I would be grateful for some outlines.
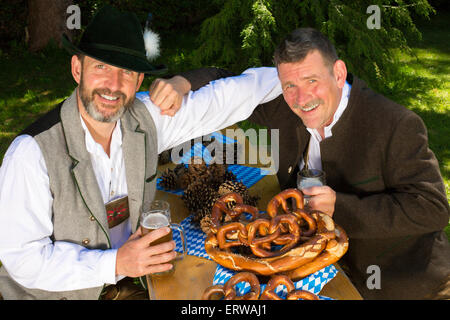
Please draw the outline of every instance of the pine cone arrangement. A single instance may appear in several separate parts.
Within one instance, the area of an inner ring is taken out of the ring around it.
[[[208,166],[203,160],[192,159],[191,164],[187,167],[183,164],[179,164],[173,169],[166,169],[162,175],[160,181],[160,186],[167,190],[177,190],[182,189],[184,192],[181,198],[189,212],[193,214],[193,222],[198,224],[206,234],[208,229],[208,225],[212,208],[217,200],[222,196],[228,193],[237,192],[243,197],[244,203],[255,206],[260,197],[250,195],[247,188],[242,182],[238,182],[236,177],[228,168],[227,164],[222,164],[212,163]]]

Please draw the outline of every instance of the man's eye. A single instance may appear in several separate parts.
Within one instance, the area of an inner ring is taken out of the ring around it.
[[[317,81],[315,79],[311,79],[310,78],[309,83],[314,83]]]
[[[95,66],[97,67],[95,68],[100,69],[104,69],[104,65],[103,64],[99,64]]]
[[[131,75],[132,73],[132,71],[124,69],[124,73],[128,75]]]
[[[293,84],[287,84],[284,89],[285,90],[287,90],[291,88],[294,88],[296,86]]]

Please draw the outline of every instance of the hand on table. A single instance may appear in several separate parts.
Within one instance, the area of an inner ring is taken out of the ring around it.
[[[140,228],[118,249],[116,259],[116,275],[122,275],[132,277],[139,277],[148,274],[167,271],[173,267],[171,263],[167,263],[176,258],[175,245],[174,240],[152,246],[148,245],[152,242],[164,236],[170,232],[170,228],[168,227],[158,229],[143,236]]]
[[[167,79],[158,78],[154,80],[150,86],[149,91],[150,98],[155,105],[161,109],[161,114],[164,115],[174,116],[181,106],[183,98],[191,89],[191,83],[184,78],[180,76],[174,76],[173,78]]]
[[[336,199],[336,192],[328,186],[315,186],[310,188],[302,189],[303,194],[311,196],[308,203],[308,207],[314,210],[318,210],[332,217],[334,212]]]

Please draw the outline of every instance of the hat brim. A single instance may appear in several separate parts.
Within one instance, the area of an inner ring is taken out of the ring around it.
[[[83,50],[76,46],[68,39],[67,35],[63,34],[62,39],[62,43],[65,49],[71,54],[83,54],[95,59],[114,66],[117,67],[151,75],[160,75],[166,73],[168,69],[165,65],[153,66],[148,60],[130,55],[126,53],[117,52],[113,52],[106,50],[95,48],[91,48],[88,50]]]

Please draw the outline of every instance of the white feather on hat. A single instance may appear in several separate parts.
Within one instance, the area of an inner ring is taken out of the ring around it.
[[[159,55],[160,54],[159,43],[160,38],[158,34],[154,32],[150,29],[149,28],[145,28],[144,35],[144,40],[146,52],[147,59],[151,61],[152,60],[156,59]]]

